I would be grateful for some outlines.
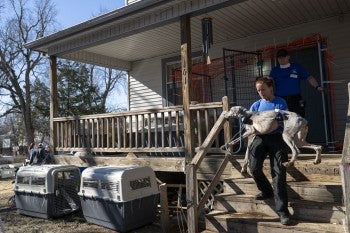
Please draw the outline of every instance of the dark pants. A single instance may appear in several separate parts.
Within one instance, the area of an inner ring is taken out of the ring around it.
[[[302,98],[301,95],[293,95],[291,96],[279,96],[282,98],[286,100],[288,108],[289,111],[294,112],[298,114],[303,117],[305,117],[305,102]]]
[[[289,215],[288,206],[288,199],[286,177],[286,169],[282,163],[288,161],[288,155],[285,149],[285,145],[281,134],[272,134],[270,135],[264,135],[256,136],[253,142],[250,147],[249,162],[249,167],[256,184],[258,188],[261,192],[265,194],[270,195],[274,194],[275,201],[276,211],[279,215]],[[263,163],[267,156],[269,154],[273,188],[263,172]]]

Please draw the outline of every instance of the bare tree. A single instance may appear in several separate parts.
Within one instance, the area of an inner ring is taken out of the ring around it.
[[[127,94],[126,79],[126,74],[124,71],[114,70],[110,68],[106,68],[94,66],[90,66],[90,73],[91,75],[90,80],[91,78],[90,83],[97,82],[94,80],[99,80],[99,83],[96,83],[99,88],[98,92],[99,91],[101,99],[101,104],[105,110],[106,108],[107,110],[107,99],[112,97],[111,96],[114,91],[119,93],[118,97],[119,96],[122,96]],[[114,110],[116,109],[111,109]]]
[[[60,116],[84,114],[91,114],[104,113],[110,111],[117,110],[107,106],[113,99],[113,104],[116,105],[116,98],[127,95],[126,84],[126,74],[125,72],[83,63],[64,60],[60,60],[58,63],[58,78],[59,100],[59,106],[58,111]],[[118,93],[118,96],[113,94]]]
[[[43,55],[25,48],[24,44],[48,34],[51,26],[54,22],[55,10],[51,0],[38,0],[32,5],[28,5],[32,1],[20,0],[8,0],[6,12],[14,12],[2,23],[2,27],[0,31],[0,91],[1,101],[7,108],[2,112],[2,116],[13,113],[18,113],[22,116],[26,134],[26,141],[30,142],[34,140],[34,131],[32,115],[32,83],[37,79],[43,79],[40,67],[45,61]]]

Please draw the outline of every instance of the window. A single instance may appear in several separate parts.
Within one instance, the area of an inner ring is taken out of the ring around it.
[[[212,102],[211,80],[212,78],[209,71],[210,67],[202,62],[202,57],[198,57],[193,59],[192,70],[192,92],[191,90],[192,97],[191,101],[196,101],[200,103]],[[182,74],[181,61],[166,64],[166,94],[167,106],[182,105],[183,98],[182,91]]]

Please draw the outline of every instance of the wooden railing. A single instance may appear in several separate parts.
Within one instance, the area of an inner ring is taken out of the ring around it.
[[[136,152],[151,153],[152,155],[173,156],[184,156],[184,149],[183,110],[182,106],[176,106],[163,108],[115,113],[54,118],[54,130],[56,135],[55,150],[60,152],[81,151],[85,151],[111,153],[120,153]],[[197,104],[191,105],[191,109],[195,131],[195,145],[201,145],[220,115],[223,110],[223,102],[215,102],[213,103]],[[219,148],[223,134],[216,137],[213,147]]]

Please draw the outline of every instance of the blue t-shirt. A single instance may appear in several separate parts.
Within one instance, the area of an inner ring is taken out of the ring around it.
[[[277,96],[276,95],[274,99],[270,101],[266,101],[265,99],[261,99],[253,103],[251,107],[250,106],[250,111],[254,112],[263,111],[273,110],[277,109],[282,110],[288,110],[287,104],[285,100],[282,98]],[[278,129],[270,133],[271,134],[281,134],[283,131],[283,126],[281,125]]]
[[[277,96],[276,95],[274,99],[270,101],[266,101],[265,99],[261,99],[253,103],[251,107],[250,106],[250,111],[265,111],[278,109],[281,110],[288,110],[287,104],[285,100],[282,98]]]
[[[280,64],[272,69],[270,73],[270,77],[273,78],[275,85],[275,95],[280,96],[285,96],[296,95],[301,93],[301,89],[300,84],[301,80],[306,80],[310,75],[310,73],[304,68],[300,65],[296,63],[290,63],[290,66],[287,68],[280,68]]]

